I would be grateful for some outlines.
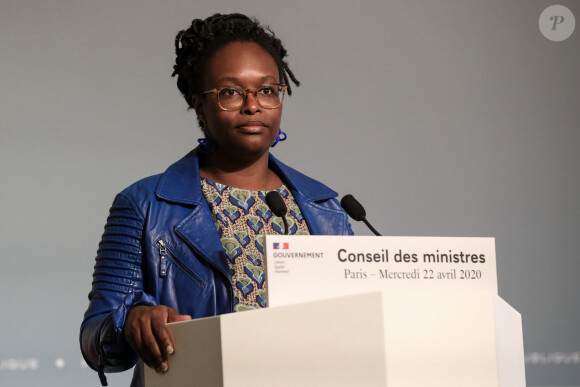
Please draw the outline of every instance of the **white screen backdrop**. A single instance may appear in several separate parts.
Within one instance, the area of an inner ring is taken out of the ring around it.
[[[290,66],[303,84],[285,101],[283,127],[289,138],[274,151],[286,163],[330,185],[342,195],[352,193],[366,206],[369,219],[384,235],[496,237],[500,295],[523,314],[528,386],[573,386],[580,380],[580,314],[578,310],[579,283],[580,189],[580,30],[559,43],[546,38],[539,29],[540,14],[554,2],[534,0],[383,0],[379,1],[259,0],[240,5],[238,1],[154,0],[98,1],[57,0],[38,1],[0,0],[0,173],[2,190],[0,205],[0,386],[98,386],[98,377],[82,363],[77,334],[87,300],[96,249],[114,194],[137,179],[160,172],[194,146],[200,131],[171,79],[174,35],[194,18],[235,11],[254,15],[272,27],[288,47]],[[110,386],[128,386],[131,372],[109,376]],[[574,0],[558,0],[575,15],[580,18],[580,3]],[[358,223],[354,228],[358,234],[371,234]]]

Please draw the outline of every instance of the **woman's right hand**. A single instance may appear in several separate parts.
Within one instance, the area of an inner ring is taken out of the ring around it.
[[[150,367],[154,369],[159,373],[165,373],[168,369],[168,356],[174,353],[174,345],[166,324],[171,322],[186,321],[191,319],[191,316],[179,314],[175,309],[163,305],[149,306],[142,305],[131,308],[124,326],[124,333],[127,341],[139,357]]]

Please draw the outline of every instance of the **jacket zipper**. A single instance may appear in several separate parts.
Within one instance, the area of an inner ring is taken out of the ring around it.
[[[186,244],[195,252],[201,257],[209,263],[219,273],[226,279],[226,283],[231,285],[227,287],[229,292],[230,298],[230,304],[229,313],[233,312],[234,308],[234,295],[233,286],[231,283],[231,278],[219,267],[215,263],[210,260],[203,254],[194,246],[186,240]],[[182,234],[178,233],[181,237],[185,239]]]
[[[193,278],[201,286],[205,286],[204,281],[180,261],[166,246],[163,240],[158,240],[160,261],[159,269],[159,273],[160,277],[165,278],[167,274],[167,260],[170,258],[183,270]]]

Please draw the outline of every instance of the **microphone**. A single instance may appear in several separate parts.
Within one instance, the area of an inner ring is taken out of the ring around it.
[[[350,217],[356,221],[363,221],[372,232],[377,236],[381,236],[381,234],[367,221],[366,216],[366,212],[364,208],[351,194],[346,194],[342,199],[340,203],[341,207],[345,210]]]
[[[278,217],[282,217],[284,225],[284,235],[288,235],[288,225],[287,220],[285,216],[287,209],[286,205],[282,197],[278,191],[274,190],[267,193],[265,197],[266,203],[272,212]]]

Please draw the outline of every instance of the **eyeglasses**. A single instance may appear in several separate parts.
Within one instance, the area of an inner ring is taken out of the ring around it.
[[[260,106],[266,109],[273,109],[278,108],[282,103],[288,85],[276,84],[265,84],[255,88],[244,89],[238,86],[229,86],[220,88],[216,88],[199,93],[202,94],[206,94],[213,93],[217,95],[217,102],[221,109],[225,111],[232,111],[239,110],[244,104],[249,93],[253,94]]]

